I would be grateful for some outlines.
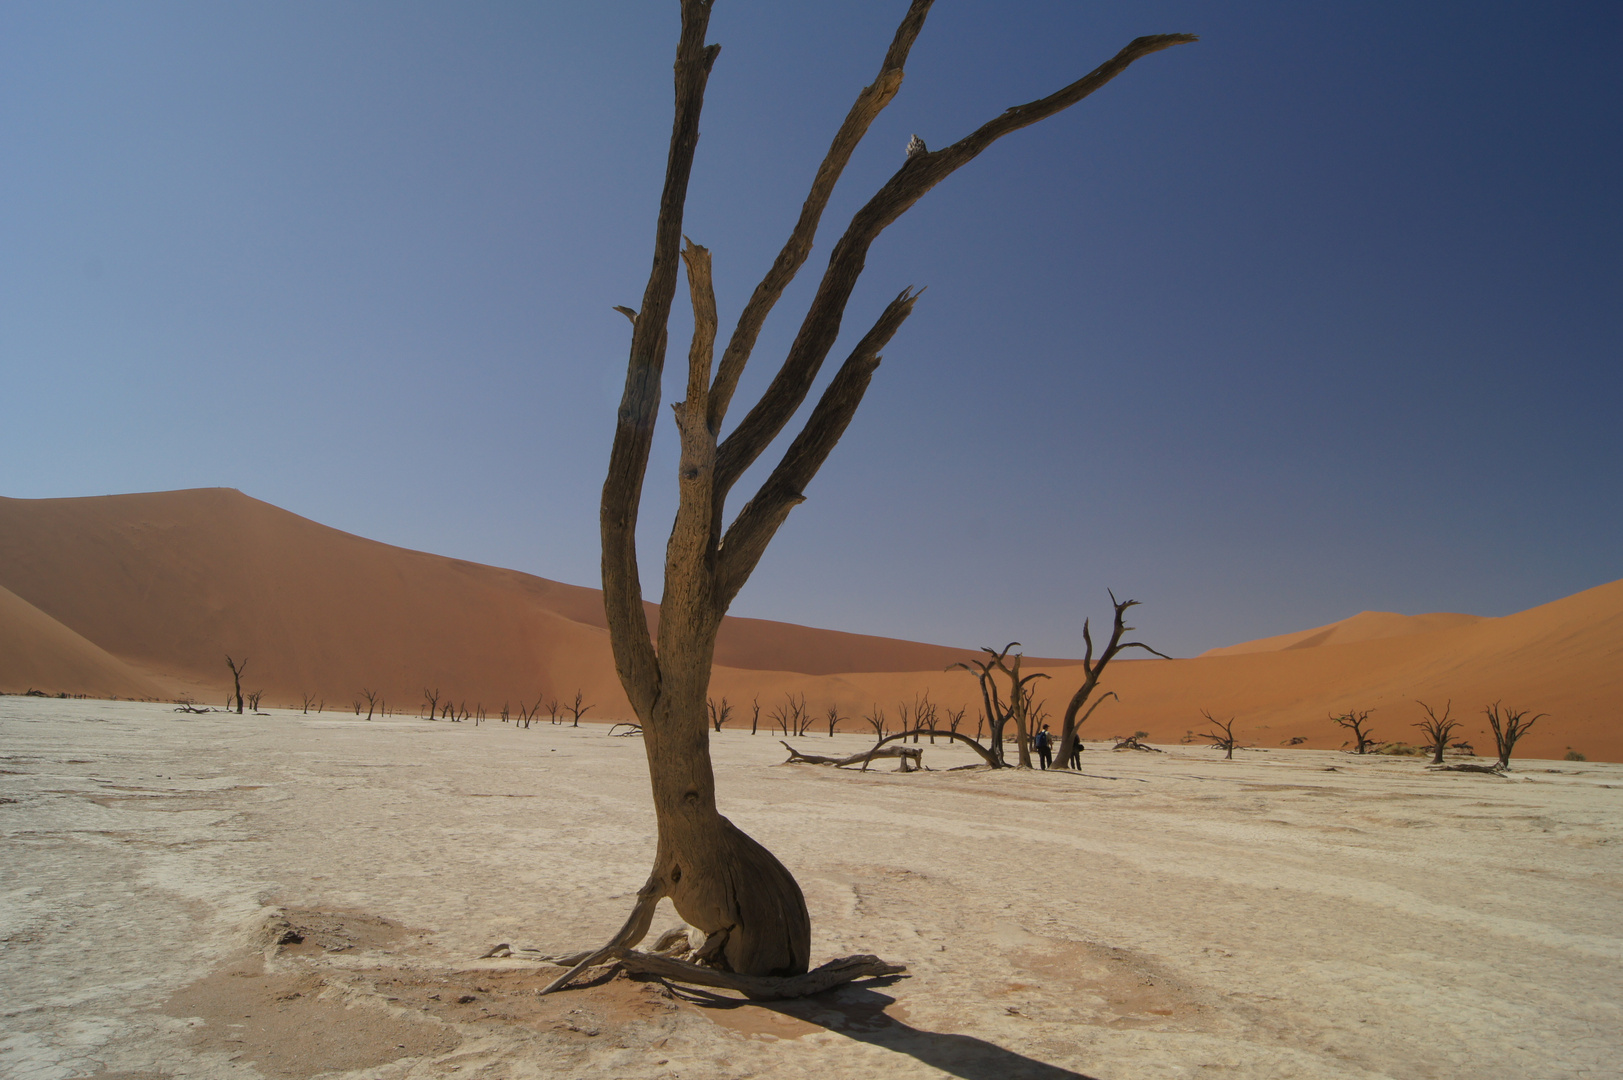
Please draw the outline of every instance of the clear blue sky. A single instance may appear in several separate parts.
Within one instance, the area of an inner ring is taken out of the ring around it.
[[[1203,41],[1150,57],[1069,113],[1007,138],[933,192],[878,243],[847,322],[850,340],[903,285],[930,287],[887,355],[859,417],[737,603],[735,613],[970,646],[1018,639],[1039,655],[1078,653],[1082,616],[1107,613],[1106,587],[1139,598],[1142,637],[1179,655],[1377,609],[1504,614],[1623,576],[1623,12],[1617,3],[1103,3],[940,0],[914,51],[905,86],[849,168],[808,267],[766,332],[745,390],[762,386],[845,219],[901,161],[909,134],[945,145],[1005,108],[1067,84],[1140,33],[1197,32]],[[50,498],[221,484],[374,539],[595,585],[598,499],[630,328],[611,306],[640,302],[668,136],[677,3],[391,3],[6,3],[0,15],[0,495]],[[719,44],[685,230],[713,250],[725,324],[779,247],[830,135],[881,59],[905,0],[720,1],[710,31]],[[645,580],[656,580],[671,507],[673,447],[667,416],[644,507]]]

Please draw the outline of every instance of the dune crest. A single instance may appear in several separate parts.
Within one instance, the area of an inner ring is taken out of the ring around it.
[[[1482,621],[1485,617],[1455,613],[1431,613],[1407,616],[1392,612],[1364,611],[1343,620],[1323,626],[1207,650],[1201,657],[1229,656],[1346,644],[1362,641],[1408,636],[1468,625]]]

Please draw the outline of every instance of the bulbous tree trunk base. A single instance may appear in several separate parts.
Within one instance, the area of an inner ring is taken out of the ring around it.
[[[776,857],[724,817],[715,816],[715,825],[696,835],[664,842],[658,866],[666,879],[666,893],[684,920],[708,934],[702,954],[711,964],[742,975],[785,976],[805,974],[809,968],[810,920],[804,897],[795,879]]]
[[[622,928],[601,949],[560,959],[571,969],[538,992],[544,995],[562,988],[587,969],[610,960],[641,956],[631,951],[648,933],[657,901],[668,896],[684,920],[707,935],[694,958],[714,970],[754,978],[803,978],[809,970],[810,920],[804,897],[795,879],[776,857],[724,817],[716,814],[704,828],[669,829],[662,839],[655,868]],[[904,970],[876,960],[867,965],[845,965],[848,976],[828,985],[877,973],[872,964]]]

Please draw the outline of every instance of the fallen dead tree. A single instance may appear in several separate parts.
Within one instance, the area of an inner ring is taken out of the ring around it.
[[[1498,776],[1503,776],[1505,771],[1499,764],[1483,765],[1471,763],[1455,763],[1442,765],[1427,765],[1427,771],[1455,771],[1488,774]]]
[[[790,756],[785,763],[801,763],[839,767],[861,764],[864,771],[875,758],[892,758],[900,760],[900,771],[908,772],[926,769],[922,764],[923,747],[877,746],[869,750],[842,757],[800,753],[784,740],[779,740],[789,752]],[[886,742],[902,737],[899,733],[882,741]]]
[[[1005,767],[993,751],[973,738],[955,730],[932,728],[917,728],[888,735],[881,738],[876,747],[882,747],[890,742],[920,735],[937,736],[960,742],[974,750],[988,766],[995,768]]]

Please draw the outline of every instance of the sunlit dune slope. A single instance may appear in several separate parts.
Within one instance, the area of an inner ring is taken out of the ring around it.
[[[426,688],[491,711],[544,695],[572,698],[578,688],[598,707],[590,715],[625,715],[627,708],[612,667],[599,592],[506,570],[386,545],[332,529],[226,488],[58,500],[0,499],[0,584],[74,633],[144,673],[123,683],[101,679],[95,690],[129,696],[188,691],[215,701],[230,681],[225,656],[249,657],[244,689],[266,691],[266,701],[285,705],[311,693],[331,707],[348,708],[363,688],[379,691],[395,708],[416,709]],[[966,651],[756,620],[727,620],[718,644],[718,662],[742,667],[765,666],[800,673],[938,668],[966,655]],[[36,665],[1,674],[0,689],[41,682],[73,690],[89,683],[53,678],[54,667]],[[0,616],[26,636],[26,625],[9,612]]]
[[[1432,613],[1410,616],[1389,612],[1365,611],[1344,620],[1320,627],[1209,650],[1201,655],[1205,657],[1227,656],[1345,644],[1361,641],[1408,636],[1473,624],[1484,620],[1481,616],[1452,613]]]

